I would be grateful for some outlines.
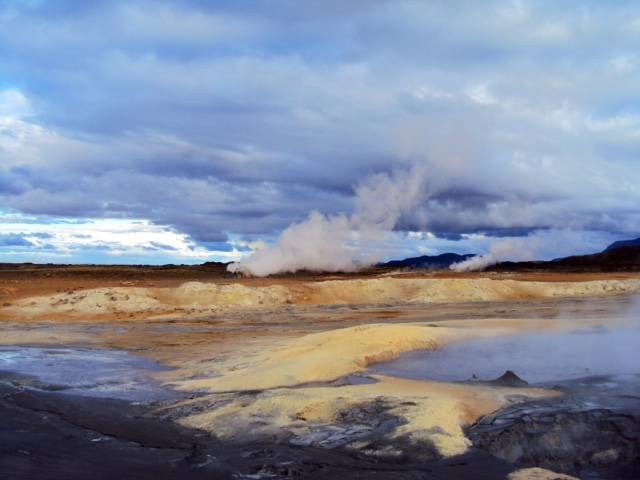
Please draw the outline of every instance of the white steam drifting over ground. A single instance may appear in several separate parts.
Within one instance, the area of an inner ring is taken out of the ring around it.
[[[544,241],[541,237],[537,236],[526,236],[528,237],[502,239],[494,242],[490,247],[490,251],[486,254],[473,257],[461,262],[451,265],[451,270],[462,272],[481,270],[491,265],[504,261],[527,261],[535,259],[536,252],[541,248]]]
[[[230,272],[254,276],[266,276],[279,273],[290,273],[302,270],[321,272],[353,272],[371,265],[380,260],[376,247],[397,225],[402,215],[416,210],[427,202],[433,193],[433,185],[427,182],[426,169],[419,164],[407,169],[372,175],[355,187],[356,198],[354,212],[350,215],[344,214],[326,215],[313,210],[304,221],[292,224],[282,232],[275,245],[265,247],[256,250],[248,257],[227,267]],[[489,245],[489,252],[451,266],[452,270],[461,272],[481,270],[500,261],[527,261],[550,256],[550,251],[556,258],[581,252],[586,254],[584,240],[572,230],[537,230],[526,237],[513,237],[497,239]]]
[[[246,259],[228,266],[228,271],[259,276],[303,270],[331,272],[344,271],[354,271],[373,264],[380,259],[375,256],[367,253],[367,246],[374,244],[394,228],[403,213],[414,207],[427,196],[426,176],[423,168],[415,166],[406,170],[399,170],[389,174],[383,173],[370,176],[355,188],[356,195],[355,210],[353,214],[324,215],[316,211],[311,212],[306,220],[291,225],[283,231],[275,245],[256,251]]]
[[[470,258],[451,266],[451,270],[460,272],[477,271],[503,261],[528,261],[552,258],[559,258],[571,255],[592,253],[592,250],[585,250],[585,243],[583,237],[576,234],[575,230],[549,229],[551,230],[538,230],[524,237],[514,237],[497,239],[490,244],[488,253]],[[548,256],[552,253],[553,257]]]

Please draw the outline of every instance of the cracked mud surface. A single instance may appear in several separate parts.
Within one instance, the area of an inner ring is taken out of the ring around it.
[[[468,433],[475,445],[489,452],[497,457],[522,466],[538,466],[587,478],[632,479],[640,478],[640,376],[636,375],[590,377],[565,382],[561,385],[564,395],[556,398],[530,401],[507,407],[484,417],[469,428]]]

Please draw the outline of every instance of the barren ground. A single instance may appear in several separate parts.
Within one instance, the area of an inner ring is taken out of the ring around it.
[[[409,274],[380,272],[363,275],[304,275],[263,279],[237,279],[226,276],[220,268],[48,267],[23,266],[0,268],[0,343],[7,345],[68,345],[124,349],[153,359],[174,368],[157,376],[180,390],[197,393],[191,399],[160,407],[156,413],[184,427],[209,432],[225,442],[263,441],[313,448],[337,448],[386,462],[409,454],[427,459],[464,456],[472,447],[463,430],[479,417],[522,399],[558,395],[552,390],[447,383],[375,377],[372,384],[340,380],[363,373],[371,363],[389,360],[409,350],[438,348],[452,342],[525,331],[565,330],[582,326],[625,323],[623,311],[640,288],[640,274],[541,274],[455,274],[451,273]],[[545,478],[542,471],[520,471],[515,478]]]

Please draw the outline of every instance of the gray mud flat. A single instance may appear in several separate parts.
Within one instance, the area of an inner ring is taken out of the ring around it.
[[[0,385],[0,478],[8,480],[47,479],[53,480],[74,479],[150,479],[233,478],[228,470],[198,449],[194,434],[171,424],[159,422],[145,415],[147,407],[137,406],[125,401],[107,398],[97,398],[26,389],[3,381]],[[201,470],[193,470],[191,466],[200,463],[204,466]]]
[[[410,456],[395,461],[361,458],[343,450],[290,445],[265,441],[225,443],[206,433],[180,427],[170,421],[164,421],[154,414],[151,407],[116,399],[91,397],[29,389],[16,385],[18,379],[14,377],[0,377],[0,478],[10,480],[76,480],[148,479],[152,480],[195,479],[211,480],[224,479],[246,480],[261,479],[398,479],[403,480],[434,479],[489,480],[505,478],[515,467],[476,448],[464,456],[428,462],[413,462]]]

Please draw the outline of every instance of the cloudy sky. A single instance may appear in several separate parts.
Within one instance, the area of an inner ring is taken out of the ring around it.
[[[206,260],[233,260],[251,251],[259,240],[270,242],[290,223],[303,220],[312,209],[328,214],[353,211],[356,186],[372,175],[421,165],[428,176],[428,191],[418,206],[405,213],[383,248],[386,258],[446,251],[485,251],[495,238],[528,235],[562,240],[562,247],[547,241],[546,256],[599,249],[614,239],[639,236],[640,222],[640,6],[637,2],[564,1],[444,1],[326,0],[218,1],[0,0],[0,261],[197,263]]]

